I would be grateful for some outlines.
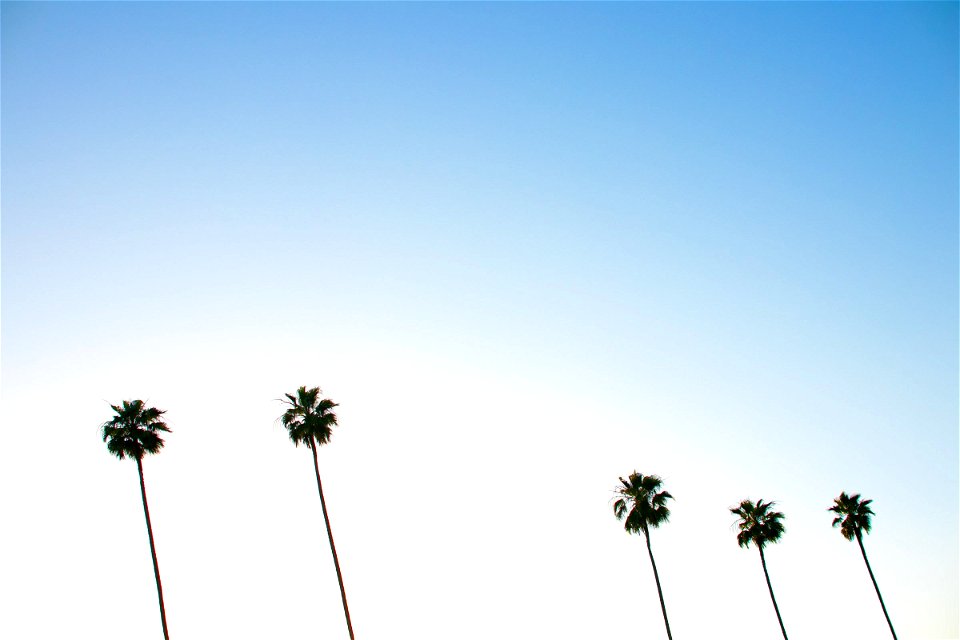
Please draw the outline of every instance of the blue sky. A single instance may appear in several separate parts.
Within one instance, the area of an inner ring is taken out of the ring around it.
[[[672,521],[653,540],[675,633],[692,637],[735,626],[744,606],[760,617],[753,638],[778,632],[754,554],[736,549],[726,508],[746,497],[776,499],[787,514],[788,536],[768,556],[787,628],[809,638],[850,631],[840,600],[860,610],[868,635],[886,630],[857,551],[832,530],[824,510],[842,489],[873,497],[878,516],[867,547],[901,638],[958,638],[958,15],[956,3],[612,4],[2,3],[2,359],[4,423],[28,425],[7,435],[2,478],[27,523],[6,545],[20,550],[2,595],[19,613],[3,623],[15,637],[52,637],[68,622],[40,615],[44,589],[70,595],[71,614],[111,638],[158,631],[133,471],[109,459],[95,432],[113,401],[141,396],[170,411],[169,448],[146,464],[172,631],[184,638],[262,629],[286,638],[343,633],[332,570],[321,546],[308,565],[277,549],[290,533],[324,543],[307,457],[284,442],[275,399],[301,385],[319,385],[341,404],[341,429],[321,456],[356,627],[361,637],[602,637],[633,632],[634,622],[609,612],[637,608],[644,633],[659,633],[659,608],[640,540],[626,538],[609,512],[610,489],[630,470],[661,474],[677,500]],[[105,532],[119,530],[131,566],[86,564]],[[130,619],[105,623],[98,593],[120,589]],[[27,463],[37,429],[65,443]],[[65,511],[88,521],[80,534],[58,535]],[[58,549],[43,568],[31,563],[43,543]],[[67,409],[37,412],[54,392]],[[302,617],[276,590],[302,598]],[[95,572],[96,589],[74,584]],[[249,574],[232,573],[241,552]],[[228,613],[245,601],[245,621]]]

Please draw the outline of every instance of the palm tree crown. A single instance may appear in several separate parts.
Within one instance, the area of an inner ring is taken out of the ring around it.
[[[166,411],[151,407],[147,408],[142,400],[132,401],[123,401],[121,406],[111,405],[116,415],[101,426],[102,438],[107,444],[108,451],[122,460],[127,457],[140,461],[145,454],[156,454],[163,448],[164,442],[159,432],[169,433],[171,429],[160,419]]]
[[[832,522],[834,527],[839,526],[841,534],[848,540],[852,540],[861,532],[869,533],[871,529],[871,517],[875,514],[869,506],[872,500],[861,500],[860,494],[848,495],[844,491],[834,501],[835,505],[828,509],[838,515]]]
[[[301,443],[309,445],[312,439],[321,445],[326,444],[332,435],[332,426],[337,425],[337,417],[332,411],[338,404],[329,399],[319,397],[321,390],[318,386],[311,389],[301,386],[297,391],[297,395],[285,394],[286,400],[281,401],[290,406],[281,417],[282,424],[288,431],[291,441],[298,447]]]
[[[674,498],[668,491],[659,491],[662,485],[662,480],[659,476],[653,475],[646,476],[635,471],[627,479],[619,478],[623,486],[617,488],[617,492],[620,497],[615,501],[613,506],[614,514],[618,520],[624,520],[624,527],[628,533],[648,533],[650,527],[655,528],[669,519],[670,511],[666,504],[667,500]]]
[[[768,502],[760,500],[755,504],[750,500],[743,500],[738,507],[729,510],[741,519],[736,523],[739,529],[737,537],[738,544],[742,547],[748,547],[752,541],[760,550],[768,543],[777,543],[785,531],[782,521],[785,517],[783,513],[771,510],[776,503],[772,501]]]

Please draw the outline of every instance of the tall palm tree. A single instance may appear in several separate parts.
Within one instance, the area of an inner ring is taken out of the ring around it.
[[[737,523],[739,530],[737,541],[741,547],[748,547],[752,541],[759,550],[766,581],[784,640],[788,639],[771,584],[764,556],[764,545],[778,542],[785,531],[782,521],[785,517],[783,513],[771,510],[775,503],[760,500],[755,504],[749,500],[743,500],[738,507],[729,510],[740,518]]]
[[[337,404],[328,398],[320,398],[321,388],[308,389],[302,385],[297,391],[296,395],[286,394],[283,402],[289,407],[282,416],[281,420],[295,446],[306,444],[311,448],[324,520],[338,580],[344,612],[350,638],[354,640],[354,635],[338,557],[333,538],[318,467],[317,446],[325,444],[330,440],[333,426],[337,424],[337,418],[333,411]]]
[[[658,527],[669,520],[670,510],[666,505],[667,499],[673,499],[672,495],[666,491],[660,491],[662,479],[655,475],[645,476],[635,471],[626,480],[622,477],[618,478],[623,486],[615,488],[619,497],[613,504],[614,514],[618,520],[623,520],[626,532],[633,534],[642,532],[645,536],[647,549],[653,570],[668,639],[672,640],[672,635],[668,619],[658,573],[651,547],[649,529]]]
[[[161,582],[145,487],[142,463],[144,455],[157,453],[165,446],[160,432],[170,433],[170,429],[161,419],[165,411],[153,407],[147,408],[142,400],[124,401],[120,406],[110,405],[116,415],[110,420],[101,425],[102,436],[109,452],[122,460],[128,456],[136,461],[139,476],[142,500],[155,576],[164,638],[169,640]]]
[[[862,533],[869,533],[871,529],[871,517],[875,514],[869,506],[872,500],[861,500],[860,494],[848,495],[844,491],[834,500],[834,505],[827,510],[838,514],[832,523],[834,527],[840,527],[841,534],[848,540],[856,539],[858,543],[869,574],[879,599],[885,617],[893,638],[897,640],[895,631],[887,611],[878,586],[866,555],[862,539]]]

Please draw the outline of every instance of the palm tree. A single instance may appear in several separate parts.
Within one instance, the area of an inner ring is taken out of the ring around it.
[[[353,640],[354,636],[341,571],[332,533],[318,468],[317,445],[326,444],[331,438],[333,426],[337,424],[337,418],[332,409],[338,405],[328,398],[320,398],[321,388],[308,389],[302,385],[297,391],[297,395],[285,394],[286,399],[281,401],[290,406],[281,417],[282,425],[287,429],[290,438],[297,447],[302,443],[309,445],[312,453],[324,520],[338,580],[349,636]]]
[[[840,496],[834,499],[834,505],[827,510],[838,514],[832,523],[834,527],[840,526],[840,532],[847,540],[851,540],[855,537],[858,543],[869,574],[879,599],[885,617],[893,638],[897,640],[896,634],[888,614],[878,586],[866,555],[862,539],[862,533],[869,533],[871,529],[871,517],[875,514],[869,506],[872,500],[861,500],[860,493],[848,496],[845,492],[841,492]]]
[[[146,409],[143,400],[123,401],[121,406],[110,405],[116,415],[110,420],[101,425],[102,436],[109,452],[122,460],[127,456],[136,460],[140,483],[142,501],[147,528],[158,596],[164,639],[169,640],[161,582],[145,487],[142,463],[144,455],[157,453],[165,446],[159,432],[169,433],[171,429],[160,419],[166,411],[151,407]]]
[[[740,531],[737,536],[737,542],[742,547],[748,547],[752,541],[759,550],[767,585],[784,639],[787,640],[787,636],[771,584],[763,550],[766,544],[778,542],[785,530],[782,521],[785,517],[783,513],[770,510],[776,503],[760,500],[755,504],[749,500],[743,500],[738,507],[729,510],[741,519],[736,523]]]
[[[666,505],[667,499],[673,499],[672,495],[665,491],[659,491],[662,485],[662,479],[655,475],[645,476],[634,471],[626,481],[623,477],[618,478],[623,486],[615,488],[620,497],[613,504],[614,514],[618,520],[625,520],[624,527],[627,532],[633,534],[641,532],[645,535],[647,549],[653,570],[668,638],[672,640],[671,632],[658,573],[651,547],[649,529],[658,527],[669,520],[670,510]]]

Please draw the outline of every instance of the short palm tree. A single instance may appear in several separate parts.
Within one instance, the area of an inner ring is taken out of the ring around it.
[[[655,475],[645,476],[635,471],[626,479],[619,477],[622,486],[615,489],[619,497],[613,504],[614,515],[619,520],[624,520],[625,531],[632,534],[644,533],[647,549],[653,570],[668,638],[672,640],[671,632],[658,573],[650,542],[650,528],[655,528],[669,520],[670,511],[666,504],[668,499],[673,499],[672,495],[666,491],[660,491],[662,479]]]
[[[170,429],[161,419],[165,411],[151,407],[147,408],[142,400],[124,401],[120,406],[110,405],[116,415],[110,420],[101,425],[101,432],[109,452],[122,460],[128,456],[136,461],[139,475],[141,494],[156,582],[164,639],[169,640],[161,582],[145,487],[142,462],[144,455],[157,453],[165,446],[160,432],[170,433]]]
[[[337,418],[332,409],[338,405],[328,398],[320,398],[321,388],[308,389],[302,386],[297,391],[296,395],[286,394],[283,402],[289,407],[281,417],[282,424],[287,430],[290,438],[295,445],[306,444],[311,448],[324,520],[338,580],[349,636],[353,640],[354,636],[341,571],[332,533],[318,468],[317,445],[326,444],[331,438],[333,426],[337,424]]]
[[[834,527],[840,527],[841,534],[848,540],[856,538],[881,605],[885,617],[894,640],[898,639],[888,614],[878,586],[866,555],[862,539],[862,534],[871,532],[871,517],[875,514],[869,506],[872,500],[861,500],[860,494],[848,495],[843,491],[838,498],[834,498],[834,505],[828,510],[837,514],[832,523]]]
[[[768,589],[772,600],[784,640],[788,639],[771,584],[764,556],[764,545],[778,542],[785,530],[782,521],[785,517],[783,513],[771,510],[775,503],[760,500],[755,504],[749,500],[743,500],[738,507],[729,510],[740,518],[737,523],[739,530],[737,537],[738,544],[742,547],[748,547],[752,541],[759,551]]]

